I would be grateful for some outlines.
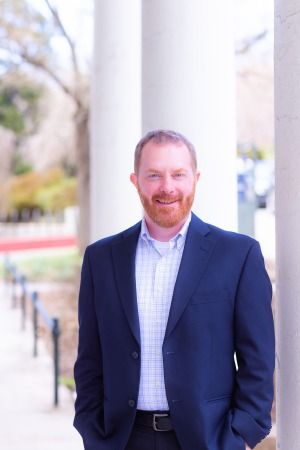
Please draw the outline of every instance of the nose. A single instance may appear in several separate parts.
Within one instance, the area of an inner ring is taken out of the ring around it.
[[[166,174],[162,179],[161,181],[160,188],[161,193],[166,194],[171,194],[173,193],[175,189],[174,185],[174,181],[170,175]]]

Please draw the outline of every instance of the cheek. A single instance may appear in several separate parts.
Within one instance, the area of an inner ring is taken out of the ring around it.
[[[149,197],[150,197],[157,193],[159,190],[157,183],[151,182],[153,183],[145,183],[140,186],[141,192],[145,195]]]
[[[193,183],[186,183],[186,184],[182,186],[182,192],[187,195],[189,195],[195,191],[195,184]]]
[[[153,185],[149,185],[148,183],[142,183],[138,185],[138,190],[140,194],[148,198],[152,197],[154,193],[155,190]]]

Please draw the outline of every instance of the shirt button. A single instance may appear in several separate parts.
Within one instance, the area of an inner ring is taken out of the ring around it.
[[[128,404],[132,409],[135,405],[135,400],[131,399],[128,401]]]
[[[131,353],[132,358],[136,360],[140,357],[139,356],[138,352],[134,351]]]

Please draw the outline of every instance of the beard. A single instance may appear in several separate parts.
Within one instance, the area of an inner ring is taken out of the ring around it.
[[[144,195],[138,187],[138,192],[145,211],[154,223],[164,228],[170,228],[179,224],[187,217],[191,209],[193,203],[195,192],[195,185],[190,194],[185,196],[181,194],[173,195],[156,194],[150,198]]]

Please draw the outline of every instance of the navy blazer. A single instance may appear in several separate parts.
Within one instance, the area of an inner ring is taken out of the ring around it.
[[[251,448],[267,435],[271,427],[270,412],[273,398],[274,334],[271,304],[272,290],[258,242],[246,236],[222,230],[207,224],[192,214],[181,263],[175,286],[162,350],[166,391],[173,425],[182,450],[244,450],[246,441]],[[74,425],[82,436],[85,450],[124,450],[134,424],[140,377],[140,336],[135,281],[135,255],[140,229],[140,222],[131,228],[114,236],[100,240],[87,248],[83,261],[79,303],[79,338],[78,355],[74,370],[77,393]]]

